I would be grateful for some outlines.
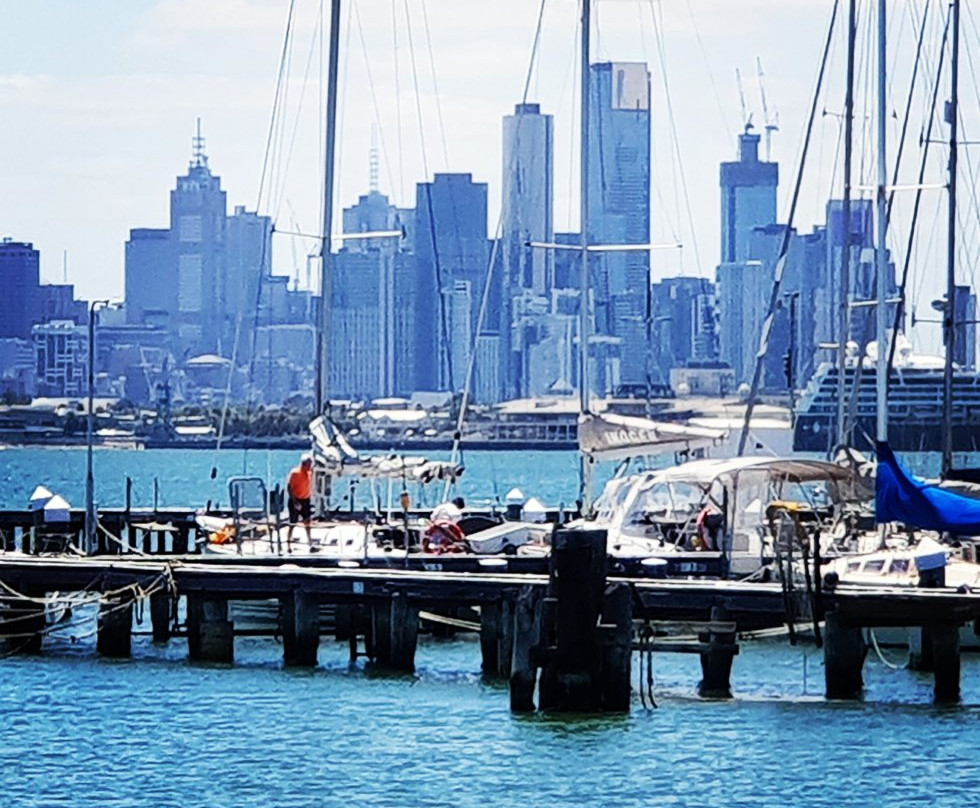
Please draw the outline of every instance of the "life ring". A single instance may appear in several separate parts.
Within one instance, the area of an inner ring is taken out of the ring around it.
[[[429,525],[422,536],[422,551],[436,554],[460,552],[465,552],[465,537],[462,531],[456,523],[449,521],[437,521]]]
[[[215,533],[211,534],[209,541],[213,544],[222,545],[232,542],[235,538],[236,533],[234,525],[228,525],[223,527]]]

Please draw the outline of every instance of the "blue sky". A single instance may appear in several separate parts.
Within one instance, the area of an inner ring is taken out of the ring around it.
[[[63,251],[68,250],[69,277],[84,295],[122,295],[124,245],[129,228],[167,225],[168,192],[189,159],[195,116],[202,115],[211,165],[228,191],[229,205],[255,207],[289,0],[0,0],[3,23],[0,62],[0,234],[34,242],[42,251],[42,276],[60,281]],[[684,241],[682,255],[657,254],[655,274],[713,274],[718,252],[718,162],[733,157],[742,119],[734,69],[741,71],[745,96],[757,123],[762,122],[755,57],[764,61],[768,102],[780,112],[772,156],[781,162],[780,210],[785,212],[812,86],[832,3],[828,0],[599,0],[593,52],[596,59],[647,60],[653,72],[654,140],[653,239]],[[500,186],[500,120],[521,97],[538,8],[536,0],[350,0],[345,7],[338,202],[346,207],[368,188],[368,148],[374,131],[382,153],[381,188],[400,204],[412,204],[415,182],[423,179],[423,159],[405,13],[410,14],[428,171],[466,171],[491,184],[490,230],[495,228]],[[320,0],[296,0],[284,142],[294,144],[271,163],[273,193],[264,195],[261,206],[284,226],[316,231],[319,214],[320,143],[317,26]],[[577,226],[574,95],[577,4],[572,0],[548,0],[529,99],[556,116],[556,228]],[[830,192],[839,125],[833,115],[821,117],[798,223],[805,230],[822,217],[822,201]],[[914,17],[926,0],[893,2],[893,58],[908,70]],[[309,244],[281,239],[274,244],[276,271],[287,273],[303,263]],[[842,106],[843,40],[835,46],[825,107],[832,111]],[[658,28],[662,36],[666,84],[661,69]],[[311,71],[304,90],[304,71],[312,51]],[[667,90],[674,111],[673,124],[667,113]]]

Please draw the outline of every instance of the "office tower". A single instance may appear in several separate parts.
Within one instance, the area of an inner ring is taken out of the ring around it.
[[[36,322],[36,297],[39,284],[39,252],[29,243],[17,242],[5,237],[0,243],[0,304],[0,338],[31,339],[31,326]]]
[[[432,183],[418,183],[416,191],[415,233],[416,289],[420,317],[414,339],[416,383],[419,390],[461,390],[465,380],[459,369],[459,344],[465,344],[467,354],[473,344],[488,265],[487,214],[487,184],[473,182],[471,174],[436,174]],[[499,277],[490,294],[482,334],[498,333],[501,314],[501,298]],[[446,304],[458,302],[461,281],[468,283],[469,315],[464,319],[459,311],[449,312]],[[465,323],[466,331],[457,330]]]
[[[176,275],[176,257],[169,229],[138,228],[130,230],[130,237],[125,246],[125,305],[127,322],[134,325],[142,325],[151,322],[172,331],[178,306],[178,287]]]
[[[590,161],[588,227],[588,243],[599,245],[647,244],[650,237],[650,78],[645,63],[599,63],[590,67],[590,108],[589,135]],[[618,379],[599,377],[597,394],[611,393],[616,385],[640,389],[645,383],[647,343],[644,324],[649,281],[649,254],[644,251],[599,253],[590,258],[597,336],[613,338],[603,341],[605,354],[619,345]]]
[[[223,338],[224,324],[233,312],[226,304],[225,288],[226,192],[221,189],[220,178],[210,171],[198,122],[197,134],[193,140],[193,155],[186,175],[179,176],[170,195],[170,228],[176,263],[176,286],[177,292],[176,333],[180,353],[184,356],[206,353],[232,354],[232,346]]]
[[[60,320],[32,326],[31,334],[35,359],[35,381],[37,394],[44,396],[80,396],[88,394],[87,383],[88,342],[87,327],[68,320]]]
[[[503,296],[499,363],[502,378],[501,393],[508,398],[519,395],[521,368],[525,361],[515,341],[514,304],[516,298],[528,292],[546,297],[554,285],[555,254],[553,250],[529,247],[530,242],[550,242],[554,241],[553,220],[553,162],[554,140],[552,115],[541,114],[539,104],[517,104],[513,114],[503,118],[502,223],[499,263],[493,271],[502,273]],[[483,365],[487,360],[482,352],[478,361]]]
[[[263,285],[271,273],[271,243],[272,223],[270,218],[247,210],[242,206],[236,206],[233,215],[227,217],[224,275],[221,285],[224,290],[224,319],[220,336],[222,345],[230,347],[229,358],[234,352],[240,362],[249,360],[252,355],[252,334],[260,323]]]
[[[756,257],[750,255],[749,248],[752,231],[757,227],[768,225],[776,221],[776,198],[778,183],[778,164],[758,160],[758,149],[760,137],[747,130],[739,136],[739,160],[734,162],[723,162],[720,169],[721,205],[721,262],[728,263]]]
[[[669,372],[672,368],[684,366],[693,361],[706,362],[717,358],[712,356],[715,337],[714,286],[709,279],[697,277],[671,277],[653,285],[651,293],[651,325],[652,341],[650,381],[657,384],[666,384],[669,380]]]

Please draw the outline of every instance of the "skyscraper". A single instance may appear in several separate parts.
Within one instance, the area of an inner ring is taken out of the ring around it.
[[[419,322],[415,334],[416,382],[419,390],[460,390],[466,380],[458,375],[452,344],[462,340],[469,349],[473,344],[488,266],[487,213],[487,184],[473,182],[471,174],[436,174],[433,182],[417,184],[415,233],[416,285],[420,313],[427,309],[429,313],[427,320]],[[485,320],[481,333],[497,334],[501,317],[501,293],[498,277],[490,293]],[[457,285],[462,280],[469,284],[469,315],[466,319],[469,331],[462,333],[453,329],[453,320],[457,324],[464,322],[458,309],[450,312],[448,304],[452,299],[454,308],[462,293]]]
[[[650,237],[650,146],[651,140],[650,77],[645,63],[596,63],[590,67],[590,108],[589,135],[591,175],[589,181],[588,237],[590,245],[647,244]],[[649,282],[649,254],[643,251],[603,253],[590,259],[598,334],[618,339],[620,355],[618,383],[624,386],[642,386],[645,382],[647,349],[645,327],[647,293]],[[599,393],[612,392],[612,379],[600,380]]]
[[[751,234],[755,228],[776,222],[776,197],[778,185],[778,164],[758,160],[759,136],[747,130],[739,136],[739,160],[734,162],[723,162],[720,169],[721,205],[721,261],[727,263],[745,260],[751,257],[749,253]]]
[[[551,250],[530,248],[528,242],[550,242],[554,241],[553,218],[553,163],[554,141],[552,116],[541,114],[539,104],[517,104],[513,114],[503,118],[502,223],[501,260],[495,270],[502,273],[503,297],[499,364],[502,372],[502,392],[506,398],[522,395],[526,352],[533,346],[518,337],[515,303],[520,298],[535,294],[545,301],[554,285],[555,254]],[[477,361],[485,362],[485,350]]]
[[[31,339],[31,326],[34,322],[34,300],[39,283],[39,252],[29,243],[16,242],[5,237],[0,243],[0,331],[0,338],[8,338]]]
[[[217,352],[231,356],[232,346],[222,339],[231,309],[226,303],[225,287],[226,192],[221,189],[220,178],[210,171],[199,124],[197,134],[193,140],[193,153],[187,174],[178,177],[170,196],[170,229],[174,245],[177,295],[176,331],[179,350],[185,355]]]

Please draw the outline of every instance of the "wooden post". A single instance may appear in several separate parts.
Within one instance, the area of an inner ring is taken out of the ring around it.
[[[169,590],[164,590],[151,594],[150,599],[150,613],[152,629],[152,635],[154,643],[166,643],[170,640],[171,632],[172,598]]]
[[[711,650],[700,655],[702,671],[702,679],[699,685],[699,695],[704,698],[727,699],[732,697],[730,681],[733,660],[738,651],[735,639],[735,632],[718,631],[713,628],[706,636],[702,636],[702,641],[708,641]],[[719,606],[713,606],[710,615],[711,623],[720,623],[728,621],[729,616],[727,610]]]
[[[603,712],[629,712],[631,703],[632,618],[632,592],[626,583],[616,583],[606,587],[603,602],[601,632],[602,639],[601,694]]]
[[[863,634],[860,627],[846,625],[835,612],[828,612],[825,617],[824,652],[826,698],[847,700],[860,698],[863,688],[862,669],[867,650]]]
[[[934,669],[934,700],[936,704],[956,704],[960,702],[960,662],[959,625],[944,623],[931,626],[931,635]]]
[[[480,639],[482,659],[482,670],[485,677],[492,677],[498,675],[500,668],[499,660],[501,613],[501,605],[499,601],[483,602],[480,607]]]
[[[100,602],[100,609],[97,621],[97,650],[99,655],[112,658],[128,658],[131,654],[131,644],[133,613],[133,602],[129,594],[119,596],[103,597]]]
[[[531,712],[535,709],[534,697],[537,675],[537,666],[536,651],[540,641],[540,593],[535,587],[524,587],[514,606],[514,636],[510,680],[510,703],[512,712]]]
[[[543,709],[565,712],[597,712],[603,707],[600,680],[602,647],[598,639],[598,621],[605,583],[606,555],[606,533],[602,530],[559,530],[553,533],[550,561],[549,594],[555,598],[555,647],[548,650],[548,657],[541,683],[540,701]]]
[[[317,663],[317,655],[319,643],[319,603],[316,597],[297,589],[282,598],[284,621],[283,639],[284,661],[285,666],[304,667],[315,667]]]
[[[388,598],[373,602],[370,606],[371,624],[371,632],[370,655],[372,660],[381,667],[389,667],[391,660],[391,602]]]
[[[415,669],[414,660],[417,644],[419,625],[419,609],[409,603],[407,596],[403,593],[395,592],[390,602],[391,606],[390,626],[391,630],[389,667],[394,670],[412,673]]]
[[[7,654],[37,654],[41,652],[43,643],[43,633],[46,627],[45,605],[33,601],[19,598],[6,599],[6,608],[0,612],[3,622],[0,627],[4,633],[0,635],[0,640],[5,640],[4,646]],[[46,593],[42,591],[24,591],[23,594],[32,598],[43,598]]]
[[[498,678],[506,679],[510,676],[512,667],[514,636],[515,627],[514,622],[515,605],[512,599],[503,599],[500,604],[500,614],[497,669],[495,673]]]
[[[187,621],[189,656],[192,661],[220,662],[231,663],[234,657],[234,644],[233,623],[228,618],[229,612],[227,599],[198,593],[192,593],[187,595]]]
[[[908,668],[915,671],[934,672],[933,643],[931,626],[925,626],[908,628],[909,647]]]

